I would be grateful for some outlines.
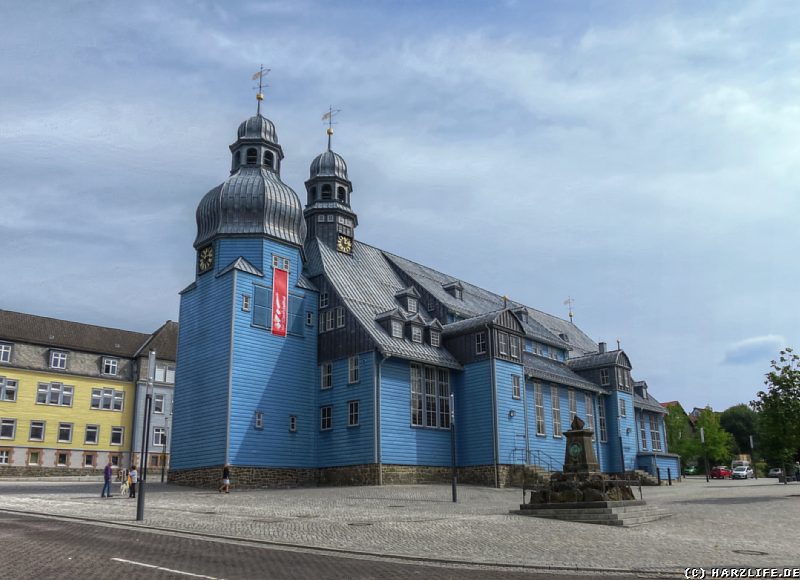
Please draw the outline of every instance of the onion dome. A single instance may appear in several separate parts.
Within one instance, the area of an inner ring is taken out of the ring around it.
[[[310,166],[310,175],[309,179],[313,179],[316,177],[337,177],[344,180],[348,180],[346,163],[340,155],[329,149],[316,157],[312,162]]]

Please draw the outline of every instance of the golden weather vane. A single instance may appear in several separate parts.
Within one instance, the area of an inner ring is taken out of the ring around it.
[[[574,314],[572,308],[574,301],[569,295],[568,298],[564,301],[564,305],[568,305],[568,310],[570,322],[573,322],[573,318]]]
[[[258,91],[256,95],[257,103],[257,115],[260,114],[260,107],[261,103],[264,99],[263,88],[267,86],[263,81],[265,76],[272,70],[268,68],[265,69],[261,64],[259,71],[252,75],[252,80],[259,80]]]
[[[327,121],[328,125],[327,133],[328,137],[328,150],[332,149],[331,148],[331,137],[333,133],[332,125],[334,124],[333,117],[339,113],[342,109],[333,109],[332,106],[329,106],[329,110],[321,117],[323,122]]]

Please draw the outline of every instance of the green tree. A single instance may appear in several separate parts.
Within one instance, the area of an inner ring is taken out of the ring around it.
[[[706,454],[711,463],[729,464],[735,445],[734,437],[721,427],[719,415],[709,408],[706,408],[701,411],[695,425],[696,435],[693,444],[699,455]],[[700,432],[703,428],[705,444],[701,443],[700,438]]]
[[[689,420],[687,415],[679,405],[670,405],[668,408],[668,414],[665,418],[665,422],[668,448],[671,453],[675,453],[680,456],[683,467],[689,464],[696,464],[698,459],[696,447],[693,443],[694,434]]]
[[[732,435],[735,441],[736,447],[733,452],[740,453],[750,453],[750,436],[756,436],[757,426],[757,414],[747,404],[740,404],[731,407],[722,412],[720,416],[720,426]]]
[[[767,458],[773,462],[786,466],[794,461],[800,450],[800,358],[790,346],[781,351],[778,361],[772,360],[765,380],[766,390],[757,392],[758,399],[750,404],[758,412],[761,444]]]

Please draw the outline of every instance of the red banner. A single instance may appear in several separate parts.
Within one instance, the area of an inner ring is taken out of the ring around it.
[[[273,335],[286,336],[288,321],[288,271],[273,267],[273,283],[272,306],[272,326],[271,331]]]

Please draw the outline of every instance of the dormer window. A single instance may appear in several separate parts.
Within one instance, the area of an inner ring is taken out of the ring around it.
[[[422,328],[416,325],[412,325],[411,330],[411,335],[412,341],[418,343],[422,343]]]
[[[319,307],[320,309],[327,308],[329,304],[329,296],[327,292],[322,292],[319,297]]]
[[[271,151],[265,151],[263,155],[263,164],[271,169],[274,168],[274,157]]]
[[[600,369],[600,384],[603,386],[607,386],[610,384],[609,371],[606,367],[605,369]]]
[[[50,351],[50,368],[57,369],[66,369],[67,359],[67,353],[60,351]]]
[[[346,191],[344,187],[339,186],[337,189],[337,197],[338,201],[342,203],[346,203]]]
[[[455,298],[459,300],[463,300],[463,290],[460,288],[454,288],[454,294]]]
[[[391,322],[391,331],[392,337],[397,338],[403,338],[403,323],[399,321],[393,320]]]
[[[441,335],[439,331],[431,330],[430,333],[430,342],[431,346],[435,347],[439,347],[440,345]]]
[[[332,188],[330,184],[326,184],[321,187],[321,198],[324,200],[328,200],[332,199]]]
[[[258,161],[258,151],[254,148],[249,148],[246,152],[246,158],[247,164],[252,165],[256,164]]]
[[[410,313],[417,313],[418,311],[418,303],[417,299],[410,297],[408,297],[407,302],[407,311]]]

